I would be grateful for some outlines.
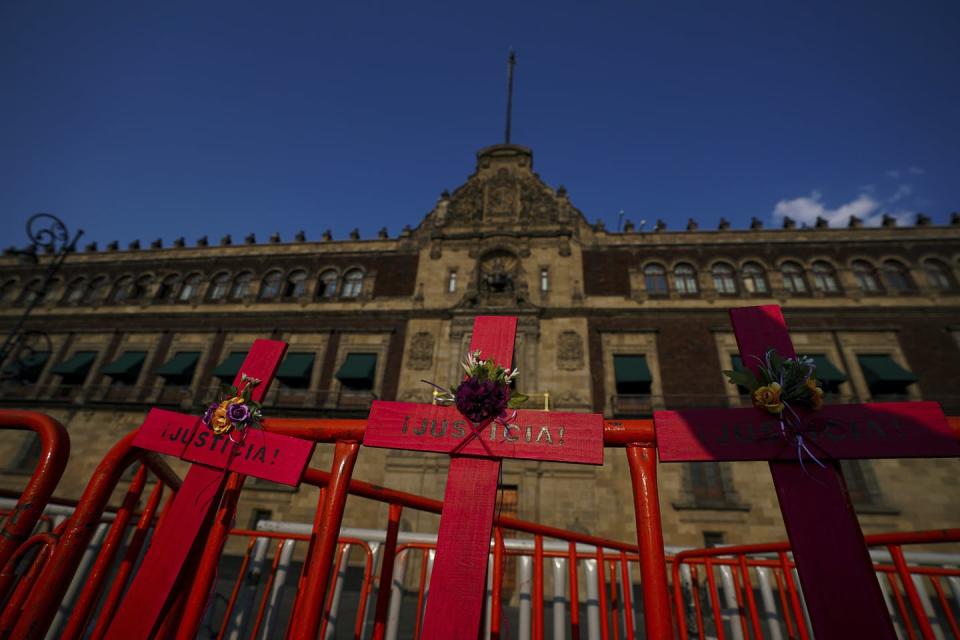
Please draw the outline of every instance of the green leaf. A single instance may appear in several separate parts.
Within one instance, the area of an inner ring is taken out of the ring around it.
[[[723,373],[728,379],[732,383],[745,388],[752,392],[760,385],[752,372],[748,370],[733,371],[731,370],[724,370]]]
[[[236,387],[231,385],[223,384],[220,389],[220,392],[222,395],[232,397],[236,395],[237,391]]]
[[[517,392],[512,393],[509,401],[508,402],[508,408],[512,408],[515,409],[521,407],[529,398],[528,395]]]

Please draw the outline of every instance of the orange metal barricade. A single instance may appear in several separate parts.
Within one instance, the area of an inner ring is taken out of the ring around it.
[[[40,439],[40,458],[26,487],[18,497],[18,501],[13,513],[6,518],[0,534],[0,568],[4,567],[16,552],[18,547],[29,537],[53,494],[67,464],[70,448],[69,438],[65,429],[60,423],[41,413],[25,411],[0,411],[0,429],[27,430],[34,432]]]
[[[646,638],[688,637],[690,630],[704,638],[708,628],[722,639],[725,635],[715,571],[728,567],[733,573],[738,633],[743,637],[763,637],[751,574],[759,568],[772,569],[788,637],[809,638],[787,543],[692,551],[668,558],[664,551],[657,490],[655,443],[652,420],[606,421],[603,434],[606,447],[624,448],[633,484],[637,540],[628,544],[499,515],[495,518],[491,604],[488,621],[491,638],[502,638],[504,561],[508,556],[532,556],[532,638],[539,640],[544,636],[544,563],[551,558],[566,558],[569,589],[569,632],[572,639],[583,637],[579,588],[595,589],[601,639],[633,638],[637,633],[630,565],[640,566],[643,621]],[[285,637],[314,639],[325,632],[334,597],[332,585],[345,559],[345,544],[364,549],[362,603],[354,623],[354,637],[359,637],[376,578],[370,547],[364,541],[338,538],[348,494],[389,504],[371,636],[384,639],[394,562],[401,553],[422,552],[417,626],[426,594],[426,561],[431,545],[398,543],[400,516],[404,508],[440,514],[442,502],[382,487],[351,478],[366,422],[359,420],[266,419],[265,430],[335,445],[331,471],[308,468],[302,482],[321,488],[313,529],[308,535],[230,529],[244,478],[231,473],[219,508],[173,602],[169,602],[157,637],[195,638],[203,621],[221,554],[230,535],[251,538],[217,631],[224,638],[256,538],[276,540],[268,582],[274,579],[284,543],[308,545]],[[39,551],[18,581],[12,571],[0,574],[0,587],[11,591],[0,617],[0,637],[37,638],[45,633],[104,512],[113,511],[113,522],[64,627],[62,638],[101,638],[145,545],[151,527],[158,527],[165,511],[159,507],[165,490],[177,491],[181,481],[157,455],[131,448],[132,434],[118,442],[99,465],[73,513],[54,537],[43,533],[27,541]],[[938,538],[933,533],[867,537],[871,544],[885,546],[892,561],[877,567],[892,585],[891,596],[911,637],[915,626],[923,638],[933,637],[912,577],[924,575],[945,612],[948,626],[956,634],[957,622],[940,579],[959,574],[908,566],[899,545],[955,541],[953,529]],[[124,471],[139,458],[143,464],[118,508],[106,505]],[[522,553],[504,545],[504,528],[531,536],[532,551]],[[44,471],[32,495],[51,503],[53,471]],[[596,562],[595,586],[580,582],[577,561]],[[269,587],[255,606],[254,636],[264,623]],[[132,529],[131,538],[108,585],[106,579],[122,548],[118,542]],[[149,478],[157,479],[141,514],[136,511]],[[53,445],[44,469],[63,468]],[[681,568],[689,567],[692,589],[685,600]],[[0,412],[0,427],[14,420],[21,412]],[[27,538],[38,521],[41,511],[33,510]],[[9,559],[24,557],[29,549],[18,553],[15,547]],[[585,554],[577,545],[589,545],[596,550]],[[57,429],[44,422],[52,435]],[[688,612],[697,628],[688,624]]]
[[[694,633],[701,639],[711,634],[721,640],[726,637],[731,624],[739,627],[742,637],[763,638],[762,624],[756,603],[750,573],[762,570],[772,572],[776,580],[781,619],[788,637],[806,639],[810,637],[805,618],[802,596],[793,578],[795,566],[789,555],[789,542],[732,546],[684,551],[671,558],[674,602],[677,612],[677,630],[680,638],[688,638],[691,631],[686,615],[692,608]],[[960,543],[960,529],[941,530],[867,535],[865,539],[869,547],[888,552],[891,562],[875,562],[876,573],[885,579],[884,590],[889,590],[894,606],[894,617],[909,638],[937,639],[915,583],[916,576],[925,577],[932,587],[942,615],[954,638],[960,638],[960,629],[952,606],[948,601],[941,582],[942,578],[960,578],[960,569],[918,566],[908,566],[903,550],[903,545]],[[736,602],[734,619],[725,622],[715,572],[721,568],[727,568],[731,573]],[[707,611],[702,607],[699,569],[706,573]],[[691,576],[689,594],[685,599],[681,573],[684,566],[689,567]],[[692,606],[685,605],[688,598]]]

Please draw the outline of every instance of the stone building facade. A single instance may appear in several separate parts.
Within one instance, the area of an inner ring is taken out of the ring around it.
[[[432,390],[420,380],[456,381],[476,314],[510,314],[520,317],[514,360],[521,371],[519,389],[531,396],[531,408],[600,412],[609,417],[646,417],[657,408],[740,406],[748,401],[720,373],[739,364],[726,312],[729,307],[774,303],[782,305],[798,351],[817,357],[832,402],[901,398],[939,400],[950,415],[960,413],[960,215],[949,226],[934,226],[922,215],[916,225],[836,228],[764,227],[704,229],[691,220],[686,230],[636,229],[630,224],[615,232],[587,221],[562,187],[550,187],[534,172],[532,151],[517,145],[497,145],[478,152],[476,171],[453,193],[445,192],[420,224],[391,237],[305,240],[256,242],[253,237],[146,247],[88,249],[70,257],[27,325],[50,336],[46,352],[35,356],[21,382],[6,382],[0,391],[0,407],[43,410],[65,423],[72,439],[71,461],[57,493],[76,498],[104,453],[154,406],[200,412],[222,380],[232,378],[244,351],[256,337],[288,340],[288,356],[264,404],[271,416],[362,417],[373,398],[431,402]],[[661,465],[660,486],[666,544],[692,546],[783,539],[784,531],[765,464]],[[601,468],[509,460],[503,471],[504,497],[523,518],[625,540],[635,536],[629,475],[623,451],[610,449]],[[848,482],[866,532],[955,526],[960,500],[952,487],[960,462],[895,460],[844,463]],[[363,449],[354,475],[359,479],[441,499],[448,459],[433,454]],[[309,486],[294,492],[249,480],[238,522],[242,526],[260,517],[311,522],[318,492]],[[0,328],[8,332],[35,291],[41,269],[0,257]],[[33,440],[14,433],[0,440],[1,487],[20,488],[37,455]],[[345,524],[381,528],[386,518],[385,506],[351,497]],[[434,531],[436,517],[407,512],[402,526],[409,530]],[[328,468],[330,447],[320,446],[312,465]]]

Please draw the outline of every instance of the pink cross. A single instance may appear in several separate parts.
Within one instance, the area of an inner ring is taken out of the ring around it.
[[[951,430],[938,404],[929,401],[827,406],[805,417],[810,428],[802,433],[813,454],[827,466],[821,467],[806,454],[801,467],[794,439],[781,437],[776,416],[756,408],[718,410],[656,411],[654,417],[659,455],[661,462],[739,460],[768,460],[814,631],[818,640],[863,638],[895,640],[896,636],[837,459],[960,456],[960,442]],[[730,314],[742,361],[754,374],[768,349],[773,348],[783,357],[796,357],[779,305],[730,309]],[[693,371],[691,385],[696,384],[696,376],[713,374]]]
[[[366,446],[450,453],[451,458],[438,536],[437,547],[422,635],[425,640],[457,640],[477,637],[480,627],[487,564],[501,460],[505,457],[575,463],[603,464],[603,419],[599,414],[572,414],[520,410],[511,419],[474,425],[453,407],[374,401],[363,440]],[[470,351],[481,350],[481,359],[493,359],[502,367],[510,369],[517,323],[516,317],[476,317]]]
[[[193,462],[165,517],[163,527],[155,532],[151,545],[107,632],[107,640],[125,640],[151,637],[171,596],[188,556],[197,546],[203,544],[202,535],[208,528],[211,512],[219,502],[228,472],[235,472],[294,486],[298,485],[315,446],[313,442],[270,433],[259,429],[246,429],[243,438],[215,435],[198,417],[152,408],[134,440],[134,446],[175,456]],[[258,402],[262,399],[287,348],[286,342],[257,340],[248,354],[233,384],[240,386],[243,374],[261,380],[261,384],[252,390],[252,399]]]

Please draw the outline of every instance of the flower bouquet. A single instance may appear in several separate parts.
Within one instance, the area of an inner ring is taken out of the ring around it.
[[[221,401],[210,404],[205,413],[202,420],[217,435],[229,434],[232,440],[231,431],[235,430],[242,434],[247,427],[258,426],[262,417],[261,405],[252,399],[252,390],[260,384],[261,380],[243,374],[239,388],[228,385],[224,385],[221,389]]]
[[[438,404],[453,405],[467,418],[476,424],[493,418],[502,418],[506,416],[507,410],[519,408],[529,398],[524,394],[511,390],[509,385],[518,376],[518,369],[506,370],[491,359],[483,360],[480,355],[482,351],[478,350],[468,354],[462,365],[466,373],[464,380],[451,391],[428,381],[423,381],[441,391],[436,397]]]

